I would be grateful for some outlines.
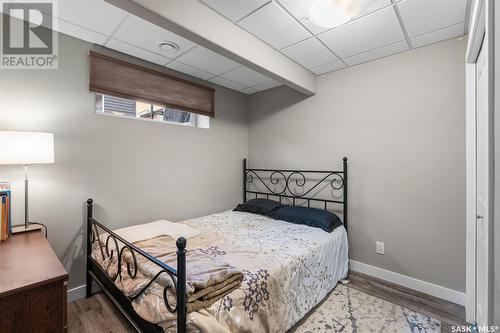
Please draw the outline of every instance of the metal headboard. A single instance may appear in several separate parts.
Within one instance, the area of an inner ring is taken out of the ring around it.
[[[295,206],[297,202],[306,203],[308,207],[311,207],[311,202],[322,203],[325,210],[328,210],[329,204],[341,204],[343,207],[343,224],[347,231],[348,212],[347,173],[347,157],[343,157],[343,171],[317,170],[265,169],[257,168],[248,168],[246,159],[243,160],[243,201],[245,202],[252,194],[255,199],[256,197],[277,198],[281,202],[285,199],[291,200],[291,204]],[[338,191],[342,190],[342,199],[328,199],[315,196],[314,190],[318,190],[320,186],[326,184],[333,190]],[[249,190],[247,185],[255,182],[264,186],[264,190]],[[297,193],[296,188],[304,189],[301,193]],[[315,176],[320,179],[315,179],[307,176]],[[307,182],[312,179],[311,184]]]

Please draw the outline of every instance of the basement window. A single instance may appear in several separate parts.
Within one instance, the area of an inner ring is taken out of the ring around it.
[[[107,95],[95,93],[96,114],[151,121],[162,122],[192,127],[209,128],[209,117],[207,116],[181,110],[163,105],[159,105],[143,102]]]

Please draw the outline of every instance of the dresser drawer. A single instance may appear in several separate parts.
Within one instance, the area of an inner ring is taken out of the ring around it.
[[[48,241],[41,232],[29,232],[29,233],[13,235],[11,239],[0,243],[0,295],[0,333],[58,333],[67,331],[67,286],[68,274],[53,251]]]
[[[62,332],[66,332],[66,281],[61,280],[0,298],[0,311],[2,318],[0,321],[0,332],[5,333],[25,333]]]

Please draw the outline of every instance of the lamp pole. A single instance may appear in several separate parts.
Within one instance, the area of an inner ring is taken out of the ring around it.
[[[29,190],[28,183],[28,165],[24,165],[25,175],[25,229],[28,229],[29,223],[29,215],[28,194]]]
[[[0,141],[2,144],[2,153],[0,157],[0,165],[23,165],[25,173],[24,186],[25,184],[25,192],[24,223],[17,226],[12,226],[11,233],[19,233],[41,229],[45,225],[37,222],[30,222],[29,209],[29,166],[35,164],[41,164],[54,163],[54,137],[52,133],[15,131],[0,131]]]

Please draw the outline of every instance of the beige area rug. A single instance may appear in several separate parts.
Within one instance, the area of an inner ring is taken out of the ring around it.
[[[305,318],[291,329],[290,333],[334,332],[357,333],[430,333],[441,332],[441,322],[435,319],[418,313],[357,290],[346,285],[338,284],[325,300]]]

